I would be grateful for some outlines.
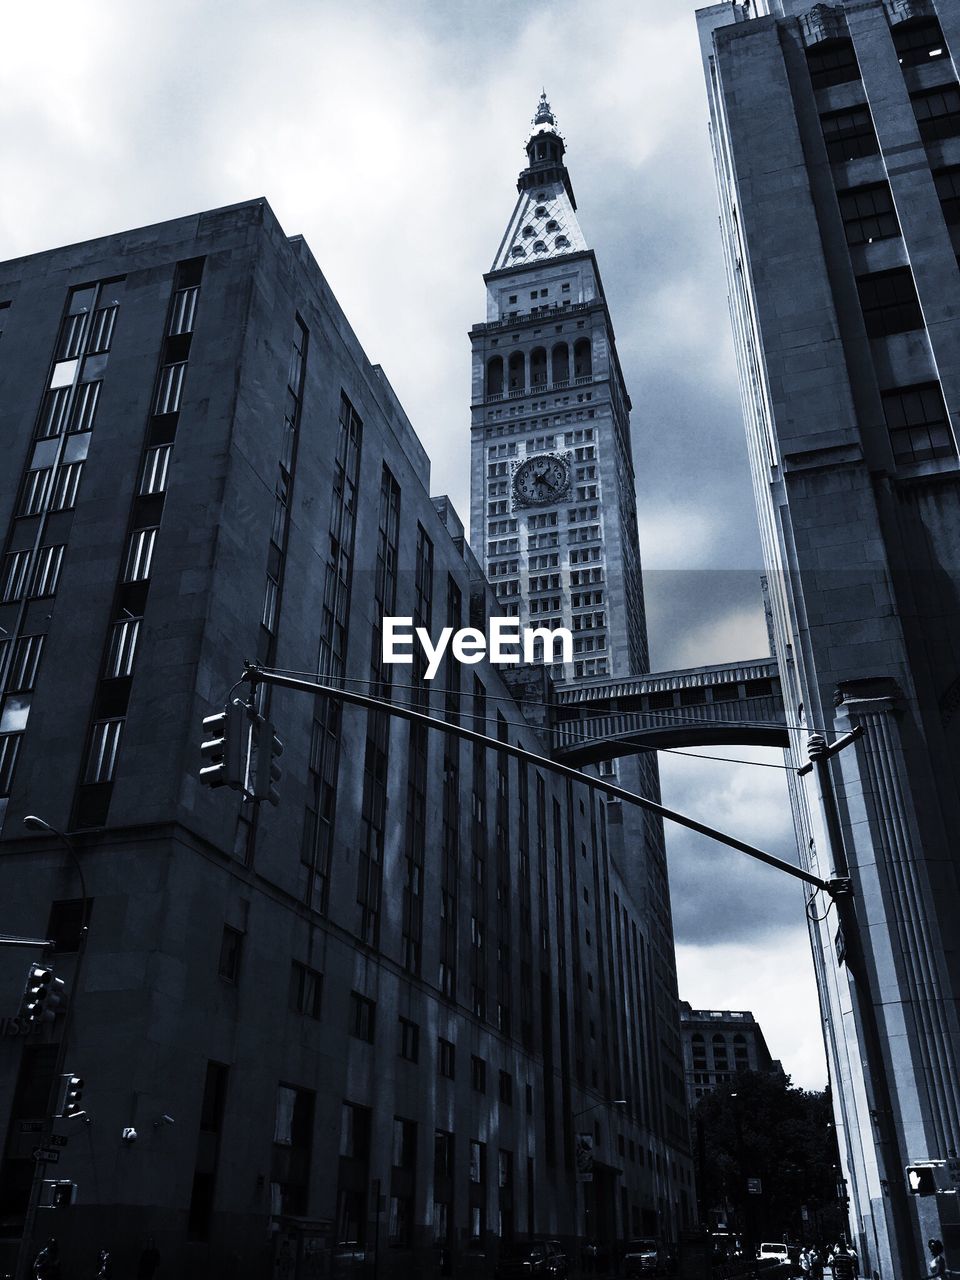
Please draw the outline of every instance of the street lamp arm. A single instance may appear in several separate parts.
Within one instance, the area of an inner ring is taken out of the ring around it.
[[[15,936],[17,935],[0,934],[0,946],[11,946],[31,948],[37,948],[45,950],[52,949],[55,945],[55,940],[51,939],[43,939]]]
[[[87,922],[87,914],[88,900],[84,872],[74,844],[67,834],[54,827],[43,819],[35,815],[26,815],[23,820],[24,826],[31,830],[44,830],[55,836],[65,848],[76,872],[80,883],[82,904],[82,916],[81,927],[85,930]]]
[[[310,680],[272,673],[255,664],[247,663],[243,678],[255,686],[258,682],[328,696],[335,699],[409,720],[512,756],[603,792],[615,799],[636,805],[668,821],[681,825],[744,853],[816,888],[834,894],[836,887],[832,880],[825,880],[802,868],[652,800],[627,790],[602,777],[594,778],[577,769],[484,734],[430,716],[403,705]]]

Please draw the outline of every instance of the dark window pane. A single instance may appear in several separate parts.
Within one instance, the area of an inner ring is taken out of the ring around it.
[[[238,981],[241,954],[243,941],[243,933],[226,924],[223,929],[221,949],[218,969],[219,975],[229,981],[234,982]]]
[[[821,123],[830,163],[839,163],[879,153],[879,147],[869,110],[865,105],[821,115]]]
[[[910,268],[899,268],[891,271],[879,272],[858,278],[857,284],[867,332],[870,337],[878,337],[923,327],[923,319]]]
[[[899,235],[900,229],[888,183],[880,183],[837,192],[848,245],[855,245]]]
[[[51,906],[47,927],[46,937],[53,940],[55,945],[54,950],[59,953],[66,953],[78,951],[83,917],[83,901],[79,899],[54,901]],[[88,900],[87,905],[87,918],[89,922],[91,904]]]
[[[883,393],[883,406],[896,461],[912,462],[955,455],[955,448],[939,383],[928,383],[893,389]]]
[[[860,79],[859,69],[851,40],[847,38],[827,40],[807,49],[806,56],[814,89],[819,89]]]
[[[934,172],[933,176],[945,219],[948,225],[960,225],[960,165]]]
[[[938,20],[934,17],[925,17],[904,22],[897,25],[892,32],[893,40],[901,66],[921,65],[933,60],[946,57],[948,52]]]
[[[920,134],[924,142],[932,142],[960,134],[960,88],[955,83],[912,95],[912,100]]]

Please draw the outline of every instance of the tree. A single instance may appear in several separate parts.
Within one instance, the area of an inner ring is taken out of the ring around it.
[[[837,1199],[839,1163],[829,1092],[809,1092],[791,1086],[789,1077],[779,1072],[741,1072],[699,1100],[694,1115],[701,1157],[701,1199],[705,1210],[732,1211],[727,1222],[741,1233],[749,1247],[761,1240],[825,1242],[837,1238],[842,1228],[842,1211]],[[761,1194],[748,1193],[748,1179],[760,1179]],[[807,1206],[807,1221],[802,1218],[802,1207]]]

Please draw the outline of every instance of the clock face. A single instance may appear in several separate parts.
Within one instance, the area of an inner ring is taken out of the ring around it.
[[[513,477],[513,490],[515,502],[521,506],[535,506],[553,504],[565,497],[569,489],[569,468],[565,458],[553,455],[539,455],[527,459],[516,468]]]

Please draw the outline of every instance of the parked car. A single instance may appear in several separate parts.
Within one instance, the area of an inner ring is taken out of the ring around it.
[[[786,1243],[778,1242],[761,1242],[757,1254],[758,1260],[774,1260],[786,1266],[790,1265],[789,1249]]]
[[[555,1241],[535,1241],[526,1244],[514,1246],[510,1251],[501,1256],[496,1266],[495,1273],[497,1280],[519,1280],[532,1276],[550,1277],[554,1280],[565,1280],[567,1273],[567,1263],[565,1255]]]
[[[665,1247],[654,1238],[642,1238],[629,1241],[625,1246],[623,1258],[625,1276],[629,1278],[654,1274],[658,1275],[667,1273],[669,1259]]]

